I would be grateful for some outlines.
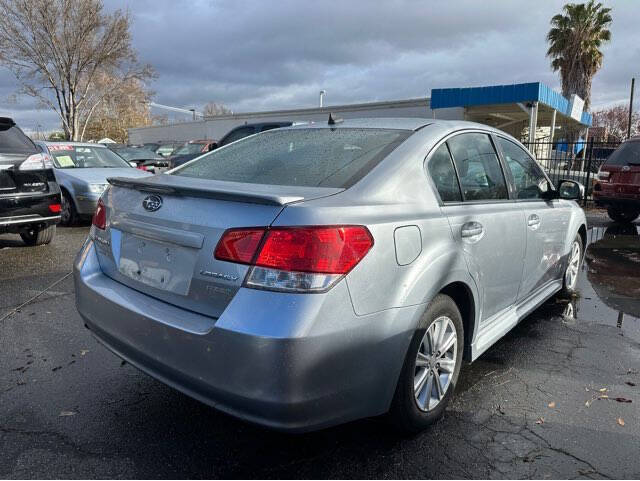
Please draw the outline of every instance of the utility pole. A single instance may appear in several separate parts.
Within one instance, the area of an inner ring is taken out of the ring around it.
[[[632,78],[631,85],[630,99],[629,110],[628,126],[627,135],[627,139],[630,138],[631,132],[632,117],[633,107],[634,92],[635,78]]]

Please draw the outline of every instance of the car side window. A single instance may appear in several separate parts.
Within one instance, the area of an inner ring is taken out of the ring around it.
[[[517,199],[536,199],[541,198],[540,191],[538,187],[541,182],[546,179],[541,169],[532,157],[523,149],[516,144],[504,138],[497,137],[497,142],[502,150],[507,165],[513,177]]]
[[[457,202],[462,201],[462,197],[451,157],[447,146],[444,142],[431,156],[428,163],[428,171],[434,183],[443,202]]]
[[[465,201],[490,200],[508,199],[506,182],[495,150],[488,134],[478,133],[464,133],[451,138],[447,142],[454,160],[460,183]]]

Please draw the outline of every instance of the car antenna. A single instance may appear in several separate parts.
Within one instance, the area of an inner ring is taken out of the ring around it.
[[[329,114],[328,125],[334,125],[343,122],[343,119],[341,118],[333,117],[331,113]]]

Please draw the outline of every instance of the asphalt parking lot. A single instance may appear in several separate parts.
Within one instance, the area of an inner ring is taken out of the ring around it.
[[[118,360],[91,337],[75,311],[71,264],[86,235],[89,227],[60,228],[51,246],[25,248],[17,235],[0,237],[0,478],[168,478],[199,477],[322,478],[466,478],[638,478],[640,474],[640,227],[615,225],[599,212],[590,212],[589,246],[580,279],[580,295],[573,300],[551,299],[471,365],[464,366],[455,399],[441,422],[415,438],[399,438],[378,419],[363,420],[312,434],[288,435],[265,430],[228,417],[163,385]]]

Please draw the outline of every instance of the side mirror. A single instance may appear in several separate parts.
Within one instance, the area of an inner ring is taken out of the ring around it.
[[[559,198],[563,199],[572,200],[581,200],[584,196],[585,189],[583,185],[575,181],[566,179],[561,179],[558,184],[558,190]]]

